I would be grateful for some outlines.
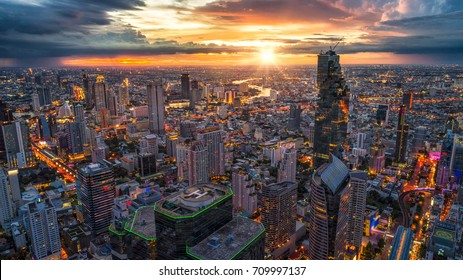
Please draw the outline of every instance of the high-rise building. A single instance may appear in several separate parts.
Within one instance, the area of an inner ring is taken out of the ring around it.
[[[82,104],[78,102],[74,102],[72,108],[74,117],[74,121],[79,123],[83,123],[84,121],[84,108]]]
[[[17,209],[21,206],[22,200],[20,188],[19,176],[19,172],[18,169],[9,169],[8,172],[8,177],[10,188],[12,199],[15,209]]]
[[[302,110],[300,105],[293,104],[290,106],[290,110],[288,124],[288,128],[291,130],[299,130],[300,128],[301,118],[301,114]]]
[[[413,102],[413,93],[410,91],[403,93],[402,103],[408,110],[412,108]]]
[[[176,162],[177,170],[177,177],[179,182],[181,182],[188,179],[189,175],[189,161],[188,163],[189,158],[188,153],[189,155],[190,146],[184,142],[179,142],[176,146],[176,152],[177,158]]]
[[[104,77],[102,76],[97,76],[96,81],[93,85],[93,89],[95,100],[95,108],[97,111],[104,108],[108,108],[108,102],[107,104],[108,98],[108,89],[104,81]]]
[[[380,172],[385,166],[385,161],[386,157],[385,155],[386,151],[386,147],[383,144],[379,143],[372,146],[371,147],[370,152],[369,167],[370,171],[371,171],[376,174]]]
[[[67,121],[66,124],[65,128],[66,134],[68,138],[68,143],[69,153],[74,154],[79,154],[83,153],[83,147],[84,141],[82,133],[83,129],[83,123],[71,122]]]
[[[121,104],[125,106],[129,105],[130,104],[129,87],[129,82],[128,78],[124,78],[123,82],[119,88],[119,99]]]
[[[8,178],[7,173],[4,169],[0,167],[0,225],[4,226],[6,222],[11,220],[15,215],[15,209],[10,189],[10,186]]]
[[[184,74],[181,75],[181,98],[184,99],[189,99],[190,93],[190,83],[189,74],[184,73]]]
[[[177,158],[177,154],[176,147],[178,143],[178,134],[169,134],[167,137],[166,141],[166,145],[167,155],[172,158],[176,159]]]
[[[224,144],[224,132],[218,127],[212,127],[214,128],[205,129],[198,132],[197,136],[197,140],[201,140],[207,149],[208,157],[208,168],[209,176],[211,177],[220,175],[224,175],[225,171]]]
[[[453,176],[454,177],[456,182],[459,183],[463,183],[463,135],[454,135],[454,139],[453,144],[450,165],[450,170],[451,176]]]
[[[92,90],[90,86],[88,74],[83,70],[82,71],[82,80],[83,90],[85,97],[85,99],[86,107],[90,108],[91,107],[94,105],[94,101],[93,94]]]
[[[146,177],[152,175],[156,173],[156,155],[151,153],[142,153],[138,155],[138,162],[139,172],[141,177]]]
[[[39,133],[40,139],[42,139],[47,141],[51,140],[51,130],[46,117],[43,115],[42,115],[38,117]]]
[[[31,166],[34,162],[34,157],[32,152],[29,147],[29,129],[27,124],[19,121],[6,125],[2,126],[3,133],[3,137],[5,142],[5,147],[8,163],[9,169],[20,168]]]
[[[14,121],[13,120],[12,110],[9,107],[4,101],[0,99],[0,161],[3,160],[7,160],[5,147],[5,143],[2,126],[7,125],[10,121]]]
[[[379,104],[377,110],[376,114],[376,118],[377,124],[383,126],[387,124],[388,123],[389,115],[389,105]]]
[[[232,199],[233,191],[228,187],[215,184],[199,184],[184,189],[156,202],[155,209],[155,216],[158,258],[170,260],[177,259],[188,259],[187,253],[188,247],[193,247],[217,230],[232,220]]]
[[[208,151],[206,147],[203,143],[199,141],[194,141],[190,146],[188,152],[188,178],[190,186],[201,183],[205,183],[209,181],[209,176],[208,172],[209,168],[208,155]]]
[[[413,230],[409,228],[405,228],[404,226],[399,226],[395,234],[392,244],[391,250],[389,256],[389,260],[409,260],[410,251],[411,251],[413,243],[413,234],[414,236]]]
[[[289,149],[281,148],[283,149],[282,156],[281,160],[278,163],[278,174],[277,172],[278,179],[277,177],[278,182],[288,181],[291,182],[296,183],[296,175],[297,157],[297,153],[296,149],[291,148]]]
[[[34,202],[32,202],[27,205],[27,212],[25,216],[29,237],[31,241],[31,250],[32,254],[35,259],[60,259],[61,255],[61,244],[59,230],[59,226],[55,207],[53,205],[49,199],[44,199],[39,198]]]
[[[157,158],[158,154],[158,139],[156,135],[152,134],[144,136],[140,139],[139,144],[139,153],[142,154],[154,154]]]
[[[39,99],[39,103],[40,107],[52,104],[52,100],[51,96],[50,89],[49,87],[39,87],[37,88],[37,92]]]
[[[108,108],[110,112],[111,116],[115,116],[119,115],[119,107],[120,101],[118,95],[114,94],[116,93],[112,93],[108,95]]]
[[[415,129],[414,138],[413,148],[415,152],[424,151],[425,149],[425,143],[427,131],[427,128],[423,126],[420,126]]]
[[[335,259],[355,259],[359,254],[361,248],[364,224],[364,217],[367,193],[367,184],[368,176],[366,172],[362,171],[352,171],[348,174],[350,179],[348,184],[342,192],[340,196],[339,209],[336,234],[335,251]]]
[[[339,61],[339,57],[333,49],[318,55],[317,80],[317,85],[319,89],[319,100],[317,103],[318,107],[315,116],[314,139],[314,166],[318,167],[329,160],[330,153],[338,154],[343,148],[347,139],[349,100],[350,91],[346,84],[341,71],[341,67]]]
[[[39,97],[37,93],[33,93],[31,96],[32,102],[32,109],[35,111],[39,111],[40,109]]]
[[[164,103],[164,91],[161,84],[155,84],[157,85],[148,84],[147,87],[148,106],[149,116],[149,127],[151,132],[157,134],[165,134],[164,123],[165,115],[164,108],[165,104]]]
[[[338,258],[351,258],[358,253],[359,243],[363,230],[363,225],[359,225],[363,219],[366,195],[366,174],[363,172],[358,173],[354,171],[350,172],[346,165],[339,159],[331,154],[331,162],[323,164],[312,176],[311,186],[310,219],[309,223],[311,230],[309,238],[309,258],[313,260],[324,260]]]
[[[404,163],[407,151],[407,144],[408,138],[409,126],[406,122],[406,106],[402,104],[399,111],[399,115],[397,127],[396,145],[395,154],[395,161],[399,163]]]
[[[78,198],[81,204],[84,223],[91,228],[92,234],[95,236],[107,232],[112,216],[112,207],[114,202],[115,192],[115,183],[114,174],[109,162],[103,161],[98,161],[100,162],[84,165],[79,167],[76,179],[76,185],[78,192]]]
[[[238,212],[242,211],[246,212],[250,214],[254,213],[257,209],[257,192],[255,186],[252,181],[250,174],[244,170],[240,170],[232,173],[232,187],[234,194],[233,199],[233,203],[234,209],[238,211]]]
[[[296,228],[296,214],[297,192],[297,183],[285,181],[268,185],[264,185],[262,189],[261,200],[261,205],[262,209],[261,216],[261,221],[264,225],[266,232],[265,242],[266,250],[270,252],[285,244],[295,232]]]

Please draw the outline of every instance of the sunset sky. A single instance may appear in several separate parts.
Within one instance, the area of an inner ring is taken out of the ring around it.
[[[105,66],[208,65],[240,65],[266,63],[291,64],[308,64],[316,62],[316,54],[343,39],[337,48],[344,64],[409,63],[418,64],[463,63],[463,1],[457,0],[273,0],[97,0],[0,0],[0,66]]]

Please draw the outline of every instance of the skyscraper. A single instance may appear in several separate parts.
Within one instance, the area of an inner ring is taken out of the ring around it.
[[[8,122],[13,121],[13,117],[12,112],[8,106],[4,101],[0,99],[0,160],[7,160],[5,146],[5,141],[2,128],[3,126],[8,124]]]
[[[164,112],[164,91],[161,84],[155,84],[157,85],[148,84],[147,87],[148,106],[149,116],[149,127],[151,132],[157,134],[165,134],[164,125],[164,121],[165,117]]]
[[[366,172],[362,171],[352,171],[348,174],[350,179],[348,184],[341,194],[336,234],[335,253],[335,258],[340,260],[345,259],[353,259],[357,257],[360,252],[362,241],[364,222],[364,215],[366,203],[367,191],[367,184],[368,176]]]
[[[455,135],[454,138],[451,157],[450,166],[450,170],[451,176],[453,176],[458,183],[463,183],[463,136],[461,135]]]
[[[85,97],[85,101],[87,109],[88,108],[92,107],[94,104],[92,93],[90,86],[88,74],[83,70],[82,71],[82,80],[83,90]]]
[[[363,230],[363,218],[365,206],[366,192],[366,174],[363,172],[350,172],[346,165],[339,159],[331,154],[331,162],[323,164],[312,176],[311,186],[310,219],[309,223],[311,230],[309,238],[309,258],[313,260],[324,260],[338,258],[351,258],[357,253],[360,246],[361,237]]]
[[[100,162],[85,165],[78,168],[78,173],[76,179],[76,185],[78,192],[78,197],[81,203],[83,218],[84,216],[84,223],[91,228],[93,236],[95,236],[106,232],[111,221],[112,215],[112,210],[115,194],[115,183],[113,171],[109,163],[105,161],[98,161]]]
[[[14,217],[14,206],[10,189],[7,173],[4,169],[0,167],[0,224],[4,227],[5,223]]]
[[[411,109],[413,104],[413,93],[410,91],[403,93],[402,104],[406,106],[407,109]]]
[[[40,109],[39,97],[37,93],[33,93],[31,96],[32,102],[32,109],[35,111],[41,110]]]
[[[267,251],[271,252],[280,246],[285,244],[295,232],[296,226],[296,213],[297,191],[297,187],[296,183],[287,181],[263,186],[262,190],[261,199],[262,212],[261,213],[261,221],[264,225],[266,232],[265,242]]]
[[[287,148],[282,147],[283,151],[282,153],[282,157],[278,164],[278,182],[288,181],[291,182],[296,183],[296,175],[297,157],[297,153],[296,149],[292,148],[287,149]]]
[[[224,154],[224,132],[218,127],[211,128],[199,131],[197,135],[197,139],[201,141],[207,149],[208,157],[208,166],[209,176],[211,177],[220,175],[224,175],[225,171],[225,167],[224,165],[225,161]]]
[[[74,121],[79,123],[83,123],[84,121],[84,108],[82,104],[78,102],[74,102],[72,108],[74,117]]]
[[[40,139],[47,140],[51,140],[51,132],[50,127],[48,123],[47,118],[43,115],[42,115],[38,117],[39,133]]]
[[[8,167],[11,169],[18,168],[22,168],[30,166],[34,163],[34,157],[31,150],[29,148],[29,129],[27,124],[19,121],[6,125],[2,126],[4,140],[5,142],[5,147],[8,163]]]
[[[139,150],[140,154],[154,154],[157,158],[158,154],[158,139],[156,135],[152,134],[148,135],[147,135],[140,139],[139,146]]]
[[[190,95],[190,83],[189,74],[185,73],[181,75],[181,98],[184,99],[189,99]]]
[[[240,170],[232,173],[232,187],[234,194],[233,199],[233,203],[234,209],[240,211],[244,211],[250,214],[254,213],[257,209],[257,192],[255,186],[252,181],[250,174],[244,170]]]
[[[350,91],[346,84],[341,71],[341,67],[339,63],[339,57],[333,49],[318,55],[317,80],[317,85],[319,89],[319,95],[318,106],[315,116],[314,141],[314,163],[315,167],[319,167],[323,163],[328,161],[330,153],[338,154],[345,144],[347,137],[348,111]]]
[[[39,197],[36,201],[28,204],[27,207],[26,220],[28,233],[31,243],[32,254],[35,259],[60,259],[61,255],[61,246],[57,216],[55,208],[49,199],[44,200]]]
[[[290,111],[288,123],[288,129],[293,130],[299,130],[300,128],[301,118],[301,114],[302,110],[300,105],[296,104],[291,104],[290,109]]]
[[[188,178],[190,186],[201,183],[205,183],[209,181],[209,176],[208,172],[209,168],[208,157],[208,151],[206,147],[203,143],[199,141],[194,141],[196,142],[191,143],[190,147],[188,151]]]
[[[97,111],[104,108],[108,108],[108,103],[107,105],[108,97],[108,89],[104,81],[104,77],[102,76],[97,76],[96,81],[93,85],[93,89],[95,101],[95,108]]]
[[[83,131],[83,124],[81,123],[75,122],[71,122],[67,121],[66,124],[65,129],[67,137],[68,137],[69,153],[74,154],[79,154],[83,153],[83,147],[84,141],[82,133]]]
[[[378,125],[386,125],[388,121],[389,117],[389,105],[387,105],[379,104],[377,109],[376,116],[376,120]]]
[[[399,111],[399,115],[397,127],[396,145],[395,154],[395,161],[399,163],[404,163],[407,150],[407,145],[409,126],[406,122],[406,106],[402,104]]]

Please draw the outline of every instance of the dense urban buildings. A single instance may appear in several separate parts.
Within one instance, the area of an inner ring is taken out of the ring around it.
[[[463,80],[460,66],[340,65],[341,56],[332,48],[319,54],[317,65],[256,68],[241,66],[214,67],[100,68],[0,68],[0,211],[2,237],[1,258],[23,259],[116,260],[192,259],[233,260],[291,259],[314,260],[463,259],[461,234],[463,206],[462,166]]]

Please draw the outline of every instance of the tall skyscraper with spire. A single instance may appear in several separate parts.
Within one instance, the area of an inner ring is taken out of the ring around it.
[[[329,160],[329,154],[332,153],[338,155],[345,143],[347,137],[349,98],[350,90],[346,84],[341,71],[340,58],[335,52],[333,48],[328,51],[318,54],[317,81],[317,86],[319,90],[319,96],[318,107],[315,115],[314,140],[314,166],[318,167]]]

